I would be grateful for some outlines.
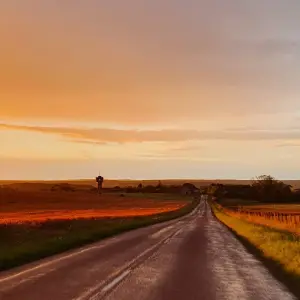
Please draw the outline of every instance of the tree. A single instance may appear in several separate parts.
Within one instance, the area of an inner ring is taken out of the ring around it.
[[[255,196],[261,201],[264,202],[275,202],[288,201],[291,195],[291,186],[285,184],[281,181],[276,180],[275,178],[269,175],[262,175],[255,178],[254,179],[252,183],[252,187],[254,191]]]
[[[199,191],[199,190],[194,184],[188,183],[184,183],[181,188],[181,193],[185,195],[190,195]]]
[[[207,192],[208,194],[214,196],[218,198],[223,196],[224,194],[224,185],[222,184],[217,183],[213,183],[208,187]]]
[[[143,188],[143,186],[141,182],[139,185],[138,183],[138,187],[137,187],[139,192],[141,192]]]
[[[157,192],[161,193],[165,191],[165,187],[160,180],[159,181],[156,187],[156,192]]]
[[[156,187],[151,185],[148,185],[144,187],[143,190],[144,193],[155,193],[156,191]]]

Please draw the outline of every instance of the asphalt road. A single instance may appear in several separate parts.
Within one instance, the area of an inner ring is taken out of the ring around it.
[[[75,300],[98,299],[121,300],[180,300],[199,299],[258,300],[262,299],[283,300],[295,299],[282,284],[275,280],[263,266],[250,254],[246,250],[234,236],[212,216],[210,208],[204,199],[197,209],[189,215],[177,220],[136,230],[60,255],[0,274],[0,300]]]

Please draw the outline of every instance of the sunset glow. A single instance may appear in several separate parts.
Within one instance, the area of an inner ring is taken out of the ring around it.
[[[13,0],[0,2],[0,141],[0,179],[49,179],[94,178],[100,170],[105,178],[250,178],[256,175],[268,173],[283,179],[299,178],[300,120],[300,2],[291,0],[285,1],[270,0],[262,1],[145,1],[17,1]]]

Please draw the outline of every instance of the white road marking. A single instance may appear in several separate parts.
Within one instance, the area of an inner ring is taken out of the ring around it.
[[[131,271],[130,269],[125,271],[117,277],[112,281],[109,283],[103,288],[102,289],[102,293],[105,293],[112,289],[119,283],[128,275],[129,275]]]
[[[96,285],[80,296],[74,299],[74,300],[78,300],[93,299],[100,294],[102,294],[104,284],[106,286],[110,284],[108,282],[114,281],[114,279],[119,277],[121,273],[122,274],[124,273],[128,270],[131,270],[137,264],[138,260],[142,258],[152,251],[157,247],[164,242],[166,241],[164,239],[162,243],[162,241],[150,247],[137,256],[136,258],[132,260],[128,263],[122,268],[110,275],[108,279],[104,283],[103,281]],[[96,293],[97,290],[101,290],[100,292]]]
[[[98,246],[94,246],[87,248],[81,250],[74,253],[69,254],[62,257],[57,258],[47,262],[43,263],[31,268],[25,270],[15,274],[7,276],[7,277],[0,278],[0,283],[17,278],[28,273],[38,270],[44,267],[47,267],[61,261],[69,259],[79,255],[86,252],[96,249],[100,249],[106,246],[107,246],[108,242],[104,244]],[[49,270],[52,271],[56,269],[54,269]],[[43,274],[47,274],[49,272],[47,272]]]
[[[146,261],[149,257],[147,256],[149,252],[155,251],[155,249],[168,242],[171,238],[176,236],[182,229],[181,227],[175,231],[162,240],[158,242],[144,251],[135,258],[128,263],[122,268],[111,274],[105,282],[102,281],[98,284],[89,289],[85,292],[72,300],[76,300],[97,299],[103,293],[103,287],[109,285],[109,282],[114,281],[115,278],[118,278],[127,271],[131,272],[135,268],[139,265],[138,261],[143,258],[146,257]],[[194,209],[193,212],[185,216],[170,226],[174,229],[175,225],[180,225],[188,216],[192,216],[198,213],[201,209],[200,205]],[[156,233],[161,233],[162,229]]]
[[[103,288],[104,289],[111,284],[117,278],[118,278],[120,283],[120,277],[127,272],[129,272],[126,276],[121,279],[123,279],[135,268],[150,257],[151,257],[151,254],[148,258],[148,254],[156,250],[162,245],[168,242],[172,236],[176,235],[176,234],[180,229],[170,234],[165,238],[147,249],[140,254],[134,259],[132,260],[123,267],[116,272],[110,275],[106,282],[101,282],[95,286],[91,288],[83,294],[78,297],[73,299],[74,300],[84,300],[88,299],[90,300],[97,299],[97,297],[99,297],[104,294]],[[142,259],[145,259],[141,262],[138,261]]]
[[[98,250],[112,244],[118,240],[117,237],[113,237],[106,241],[101,242],[101,245],[95,246],[85,247],[80,250],[72,250],[75,252],[54,258],[48,258],[46,262],[37,264],[34,266],[25,268],[16,273],[12,273],[4,277],[0,278],[0,284],[5,283],[11,280],[17,279],[19,280],[11,283],[15,286],[48,274],[58,269],[54,264],[70,259],[87,252],[94,250]],[[127,263],[126,268],[122,268],[123,272],[120,276],[130,270],[125,270],[132,266],[137,266],[139,260],[148,255],[151,251],[155,251],[155,249],[160,247],[161,244],[167,243],[174,233],[174,232],[170,234],[165,238],[143,252],[128,264]],[[178,220],[171,226],[162,229],[155,233],[160,236],[164,233],[173,229],[177,225],[182,223],[191,216],[195,216],[202,208],[203,204],[202,203],[189,214],[183,217]],[[54,265],[51,269],[44,270],[38,274],[34,272],[47,267]],[[107,281],[103,282],[103,280],[98,286],[92,289],[94,291],[99,289],[99,286],[103,286]],[[23,275],[27,275],[25,279],[21,279]],[[79,297],[78,300],[83,299],[82,297]],[[118,276],[115,271],[114,275]],[[91,291],[89,290],[89,296]]]
[[[33,281],[40,278],[49,273],[57,269],[53,268],[49,270],[47,270],[47,273],[43,272],[32,275],[28,277],[22,278],[21,278],[17,281],[15,281],[9,284],[7,284],[0,288],[0,292],[4,292],[8,290],[11,290],[17,286],[23,284],[27,282]]]
[[[172,226],[169,226],[158,231],[150,236],[150,237],[155,239],[160,237],[162,235],[168,231],[169,231],[174,228],[174,225],[170,225]]]

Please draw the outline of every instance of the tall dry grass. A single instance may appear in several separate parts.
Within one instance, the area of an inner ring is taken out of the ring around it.
[[[285,230],[290,232],[295,233],[300,235],[300,214],[296,213],[284,213],[276,211],[255,211],[251,210],[239,209],[234,210],[222,207],[218,204],[215,204],[220,208],[227,214],[233,217],[250,222],[271,227],[278,229]]]

